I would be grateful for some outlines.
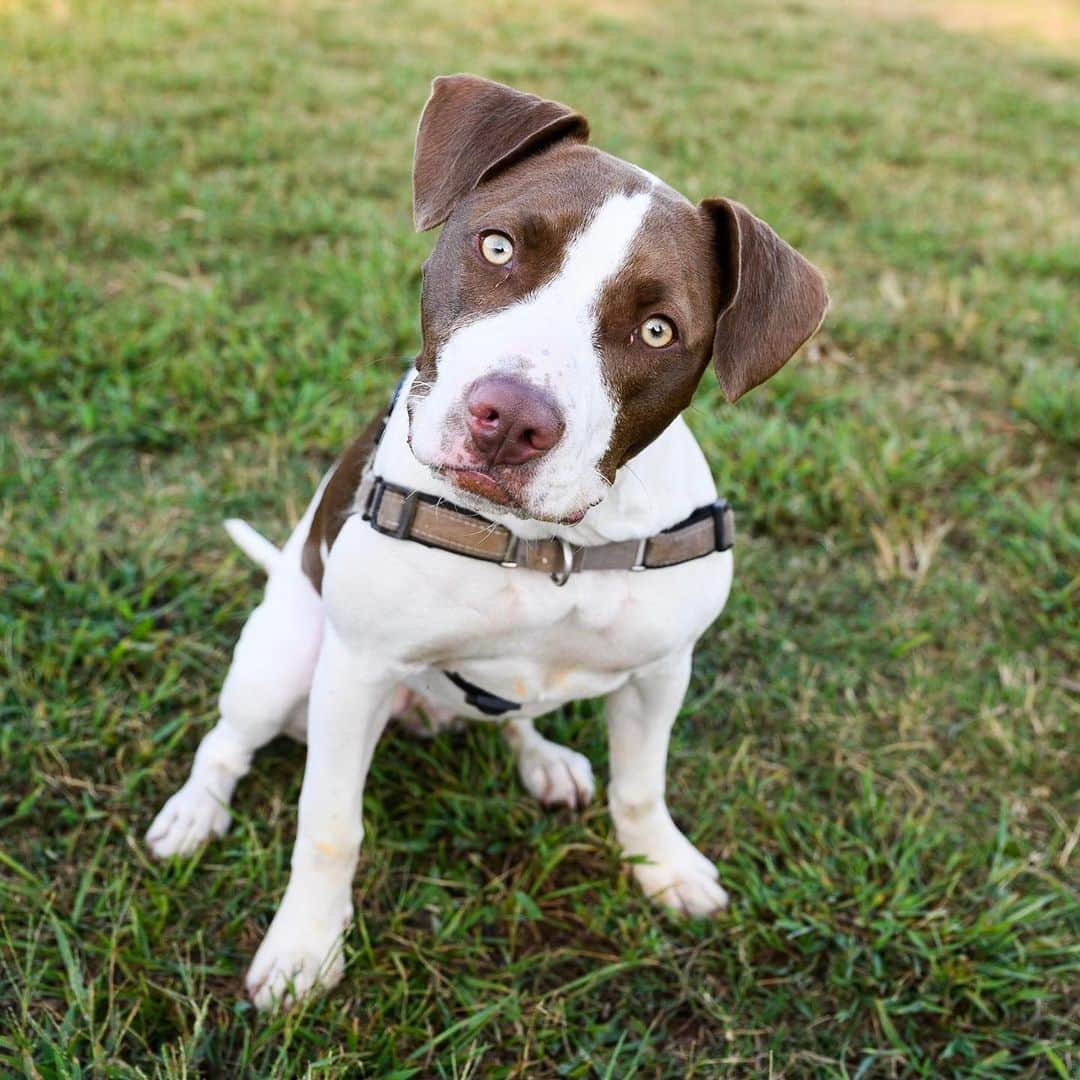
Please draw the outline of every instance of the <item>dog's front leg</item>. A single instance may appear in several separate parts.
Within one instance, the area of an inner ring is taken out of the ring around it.
[[[363,835],[362,804],[364,784],[375,746],[386,724],[395,683],[393,672],[370,656],[351,650],[327,623],[311,692],[308,728],[308,748],[290,880],[276,916],[255,957],[247,977],[247,990],[258,1008],[294,1004],[317,987],[328,988],[338,983],[343,973],[342,939],[352,915],[351,886]]]
[[[691,650],[676,656],[637,675],[605,700],[609,738],[611,777],[609,787],[609,806],[624,855],[641,858],[632,865],[634,876],[650,898],[682,913],[695,916],[706,915],[726,906],[728,897],[717,881],[717,869],[690,842],[672,821],[664,798],[667,751],[670,732],[684,698],[690,676]]]

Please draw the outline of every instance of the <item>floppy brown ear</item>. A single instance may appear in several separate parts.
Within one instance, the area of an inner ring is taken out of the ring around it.
[[[457,202],[487,177],[534,151],[565,137],[580,142],[588,141],[588,124],[584,117],[559,103],[543,99],[473,75],[460,74],[435,78],[418,126],[413,167],[414,220],[418,232],[443,224]]]
[[[776,373],[819,328],[830,303],[822,273],[741,204],[727,199],[708,199],[700,207],[712,217],[721,284],[721,295],[713,346],[713,361],[718,381],[728,401],[735,400]]]

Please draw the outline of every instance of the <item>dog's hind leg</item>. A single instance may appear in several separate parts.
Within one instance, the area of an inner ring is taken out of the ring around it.
[[[528,719],[508,720],[501,729],[503,737],[514,753],[521,781],[530,794],[545,806],[563,805],[572,808],[583,808],[592,800],[594,793],[594,781],[591,765],[584,755],[547,739],[537,731],[532,721]]]
[[[255,752],[302,716],[304,702],[309,692],[322,637],[323,609],[321,598],[301,569],[300,554],[320,492],[281,552],[243,523],[230,523],[229,532],[242,548],[270,572],[264,597],[243,628],[219,699],[220,719],[199,745],[188,780],[164,805],[145,836],[149,847],[159,857],[188,854],[211,835],[222,835],[230,824],[229,803],[238,780],[248,771]]]

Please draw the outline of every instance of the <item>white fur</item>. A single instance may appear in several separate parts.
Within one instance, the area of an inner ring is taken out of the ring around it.
[[[559,443],[544,457],[524,495],[525,507],[533,517],[552,520],[570,517],[602,499],[607,485],[597,470],[613,432],[617,408],[602,377],[602,359],[597,346],[597,305],[604,286],[622,267],[651,204],[651,192],[631,194],[614,194],[604,201],[566,248],[563,264],[555,276],[530,296],[497,312],[465,324],[451,335],[437,357],[438,374],[426,397],[419,399],[414,410],[411,447],[420,461],[431,466],[464,465],[464,413],[466,392],[478,379],[495,374],[514,374],[549,391],[559,406],[566,426]]]
[[[265,571],[268,576],[273,572],[280,558],[281,551],[243,520],[234,518],[225,520],[223,524],[226,531],[235,544]]]

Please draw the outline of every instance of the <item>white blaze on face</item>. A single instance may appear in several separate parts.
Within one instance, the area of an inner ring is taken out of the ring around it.
[[[464,325],[450,335],[437,357],[438,374],[429,394],[416,403],[411,430],[413,453],[424,464],[441,466],[466,464],[465,394],[478,379],[497,374],[512,375],[545,389],[556,401],[566,422],[563,438],[540,462],[525,494],[526,511],[544,519],[560,519],[580,512],[603,497],[606,485],[596,469],[610,441],[616,418],[616,405],[604,381],[597,337],[596,312],[605,283],[616,275],[625,262],[652,201],[651,192],[609,196],[568,244],[560,271],[537,291],[508,307]]]

